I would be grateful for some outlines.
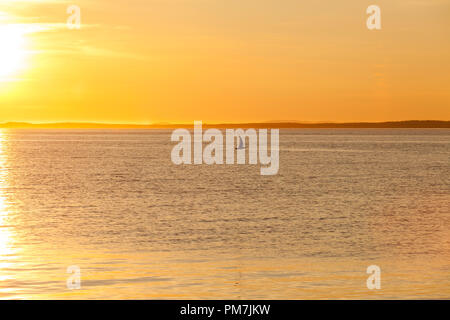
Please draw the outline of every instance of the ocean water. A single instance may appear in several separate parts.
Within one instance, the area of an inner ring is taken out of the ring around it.
[[[450,130],[426,129],[317,129],[313,130],[280,130],[280,168],[277,176],[260,176],[259,165],[173,165],[171,160],[170,130],[4,130],[0,132],[0,299],[108,299],[317,299],[342,298],[347,299],[450,298]],[[368,290],[366,268],[375,264],[381,268],[381,290]],[[68,266],[78,266],[81,271],[81,289],[68,290]]]

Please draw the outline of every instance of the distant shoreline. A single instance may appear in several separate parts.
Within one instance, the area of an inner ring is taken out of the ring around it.
[[[212,124],[204,123],[202,127],[207,128],[260,128],[301,129],[336,129],[341,128],[352,129],[375,128],[441,128],[450,129],[450,121],[424,120],[411,120],[407,121],[373,122],[326,123],[311,123],[289,122],[271,122],[249,123],[228,123]],[[0,128],[5,129],[158,129],[193,128],[193,124],[118,124],[96,123],[73,123],[69,122],[53,123],[39,123],[13,122],[0,124]]]

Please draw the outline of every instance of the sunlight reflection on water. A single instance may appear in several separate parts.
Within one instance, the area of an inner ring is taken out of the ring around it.
[[[449,177],[450,131],[342,130],[302,130],[282,131],[280,138],[280,173],[272,177],[260,177],[259,168],[252,166],[174,166],[170,160],[170,131],[108,130],[10,130],[0,132],[0,298],[198,298],[233,299],[360,298],[450,297]],[[370,293],[366,287],[366,267],[372,264],[380,265],[382,272],[382,291]],[[81,290],[69,291],[66,287],[66,268],[71,265],[80,266],[82,274]]]

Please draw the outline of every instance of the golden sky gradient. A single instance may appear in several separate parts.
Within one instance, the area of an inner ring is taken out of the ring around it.
[[[183,122],[198,120],[206,122],[240,122],[286,120],[301,121],[378,121],[420,119],[450,120],[450,0],[380,0],[375,2],[356,0],[328,1],[271,0],[0,0],[0,122],[17,121],[42,122],[67,121],[84,121],[126,123]],[[382,30],[369,31],[366,26],[366,8],[374,3],[381,7]],[[73,31],[67,28],[67,7],[73,4],[81,8],[82,29]]]

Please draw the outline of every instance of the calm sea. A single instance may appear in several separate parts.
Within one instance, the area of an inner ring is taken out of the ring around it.
[[[92,298],[157,299],[176,298],[225,299],[428,298],[450,298],[450,130],[377,129],[339,130],[319,130],[282,130],[280,136],[280,171],[276,176],[261,176],[258,165],[177,166],[171,163],[170,153],[174,143],[170,142],[171,131],[143,130],[5,130],[0,132],[0,298]],[[374,264],[381,268],[381,290],[368,290],[366,268]],[[69,290],[66,285],[68,266],[78,266],[81,271],[81,290]]]

